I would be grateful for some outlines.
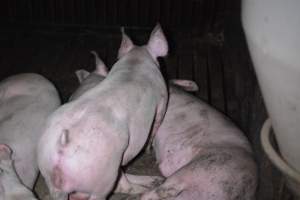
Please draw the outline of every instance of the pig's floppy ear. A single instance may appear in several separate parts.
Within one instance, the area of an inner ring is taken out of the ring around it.
[[[121,27],[122,39],[120,47],[118,53],[118,59],[120,58],[129,52],[134,46],[133,42],[131,40],[127,34],[125,33],[124,28],[125,27]]]
[[[98,52],[92,51],[91,50],[91,54],[93,54],[95,58],[96,68],[94,72],[105,77],[107,76],[108,72],[107,68],[103,61],[100,58],[97,53]]]
[[[90,72],[87,71],[83,69],[79,69],[81,70],[76,70],[75,73],[78,79],[79,83],[80,83],[90,75]]]
[[[8,145],[4,144],[0,144],[0,160],[10,160],[12,155],[12,151],[10,147]]]
[[[171,83],[180,87],[186,91],[194,92],[199,90],[199,88],[197,84],[193,81],[189,80],[175,79],[171,79],[173,80],[169,80],[169,83]]]
[[[159,23],[158,23],[153,30],[150,36],[147,46],[147,48],[150,53],[155,60],[158,57],[162,57],[167,55],[168,51],[168,44],[165,36],[163,32]]]

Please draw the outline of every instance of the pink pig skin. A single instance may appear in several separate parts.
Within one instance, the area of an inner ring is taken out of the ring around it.
[[[16,172],[12,158],[12,151],[9,146],[8,146],[4,144],[0,144],[0,200],[37,200],[31,191],[21,183],[21,181]]]
[[[249,143],[241,131],[228,119],[223,115],[205,103],[175,86],[171,84],[169,92],[169,103],[165,117],[154,139],[154,147],[159,166],[160,171],[167,179],[163,184],[149,192],[147,192],[140,198],[143,200],[157,200],[161,199],[176,200],[235,200],[239,199],[248,200],[253,200],[255,197],[256,185],[256,166]]]
[[[165,113],[168,94],[165,83],[160,71],[156,58],[167,54],[168,47],[159,25],[152,32],[148,44],[140,47],[133,45],[128,36],[123,33],[123,38],[119,52],[119,60],[114,65],[104,81],[56,110],[48,119],[43,135],[39,143],[38,152],[38,161],[40,170],[46,181],[52,197],[57,200],[64,200],[68,198],[68,194],[75,192],[88,195],[90,200],[104,200],[112,190],[120,174],[119,190],[123,192],[139,193],[145,191],[143,187],[134,187],[123,173],[119,174],[121,165],[125,165],[139,153],[145,144],[153,125],[154,129],[158,128]]]
[[[198,90],[197,86],[194,82],[186,80],[169,80],[169,103],[165,117],[154,139],[154,147],[158,161],[160,170],[167,179],[163,184],[152,191],[143,195],[141,199],[168,199],[197,200],[205,199],[209,200],[216,199],[223,199],[227,200],[236,199],[254,199],[256,184],[256,166],[252,157],[252,152],[248,142],[241,131],[228,119],[223,115],[199,99],[185,92]],[[73,94],[75,98],[94,87],[105,78],[106,73],[98,73],[106,68],[102,61],[99,66],[99,57],[95,54],[98,61],[96,64],[97,68],[102,68],[102,70],[95,70],[92,74],[82,69],[76,72],[78,78],[81,83],[81,87]],[[128,199],[140,199],[140,196],[135,196]]]
[[[12,76],[0,82],[0,143],[8,145],[13,151],[12,157],[18,175],[23,183],[30,189],[32,189],[38,174],[38,169],[36,152],[37,144],[42,132],[46,119],[60,104],[59,96],[53,84],[40,75],[27,73]],[[4,181],[1,181],[3,185],[8,184]]]

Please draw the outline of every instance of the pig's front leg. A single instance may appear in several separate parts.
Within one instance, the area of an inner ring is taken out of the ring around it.
[[[142,176],[127,174],[122,172],[121,176],[118,182],[117,186],[114,193],[136,194],[143,193],[146,191],[147,191],[156,186],[163,181],[163,178],[162,178],[158,176]]]

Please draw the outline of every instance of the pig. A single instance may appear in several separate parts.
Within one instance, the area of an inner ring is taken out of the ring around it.
[[[73,93],[69,99],[69,101],[71,101],[78,98],[86,92],[96,86],[102,81],[104,80],[108,73],[108,70],[106,66],[95,51],[91,51],[91,53],[95,58],[96,69],[91,73],[83,69],[77,70],[75,73],[77,77],[80,84],[80,88],[79,86],[74,93]],[[136,176],[131,174],[125,173],[124,176],[131,182],[139,184],[145,187],[150,188],[156,185],[161,182],[162,182],[162,178],[158,177],[140,176],[142,175]],[[84,200],[88,199],[85,195],[79,194],[75,194],[77,195],[72,195],[70,196],[70,200]],[[116,187],[115,192],[122,192],[122,189],[119,182]]]
[[[257,170],[250,144],[242,132],[225,116],[204,102],[192,95],[184,91],[179,87],[171,84],[169,88],[169,101],[167,111],[164,119],[155,136],[153,144],[159,168],[163,176],[167,177],[164,183],[150,191],[146,192],[137,199],[146,200],[157,200],[161,199],[176,200],[234,200],[238,199],[249,200],[254,200],[257,182]]]
[[[86,92],[88,91],[99,84],[100,82],[104,80],[108,73],[108,70],[106,66],[95,51],[91,51],[91,54],[94,56],[95,60],[96,69],[91,73],[83,69],[78,70],[75,72],[76,76],[77,77],[80,84],[80,88],[79,86],[74,93],[73,93],[69,99],[69,101],[71,101],[78,98]]]
[[[167,56],[168,45],[160,25],[157,25],[152,32],[147,45],[141,46],[134,45],[131,40],[123,31],[121,44],[118,54],[119,59],[114,65],[103,81],[85,93],[60,107],[49,117],[38,146],[38,162],[41,173],[44,177],[52,198],[59,200],[64,200],[68,198],[68,194],[87,197],[91,200],[104,200],[113,189],[118,181],[117,191],[128,193],[141,193],[147,189],[142,183],[149,182],[149,184],[156,180],[151,178],[147,179],[133,178],[124,174],[120,169],[135,157],[142,149],[151,133],[158,129],[165,113],[168,96],[166,85],[158,64],[157,57]]]
[[[0,82],[0,143],[8,145],[12,149],[13,153],[12,157],[17,174],[22,182],[27,188],[32,189],[38,174],[38,170],[36,150],[39,138],[40,137],[47,118],[60,104],[60,99],[56,89],[50,81],[40,75],[32,73],[25,73],[9,77]],[[2,185],[6,184],[5,180],[2,180]]]
[[[21,181],[18,176],[14,167],[14,164],[12,158],[12,151],[9,146],[8,146],[4,144],[0,144],[0,200],[37,200],[31,191],[21,183]]]
[[[142,195],[129,197],[128,199],[135,199],[152,200],[156,199],[201,200],[210,200],[214,199],[227,200],[239,199],[250,200],[254,199],[257,181],[256,172],[256,165],[253,158],[252,151],[248,142],[243,133],[225,116],[204,102],[185,91],[198,91],[198,85],[192,81],[184,80],[169,80],[169,101],[165,117],[154,138],[154,148],[161,173],[167,178],[163,184],[149,192]],[[92,87],[102,81],[107,74],[94,72],[90,73],[84,70],[78,70],[76,73],[79,81],[83,86],[87,84]],[[88,87],[83,87],[82,93],[88,90]],[[101,68],[105,69],[105,65],[101,61]],[[100,59],[96,57],[98,64]]]

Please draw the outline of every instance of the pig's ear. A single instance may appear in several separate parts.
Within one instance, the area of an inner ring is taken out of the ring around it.
[[[125,33],[124,28],[125,27],[121,27],[122,39],[120,47],[118,53],[118,59],[119,59],[130,51],[134,46],[133,42],[131,40],[127,34]]]
[[[92,51],[91,50],[91,54],[93,54],[95,58],[96,67],[95,72],[96,73],[102,76],[106,77],[108,73],[107,67],[106,66],[102,60],[100,58],[97,53],[98,52]]]
[[[10,160],[12,155],[12,151],[10,147],[8,145],[4,144],[0,144],[0,160]]]
[[[75,73],[78,79],[79,83],[80,83],[87,78],[90,74],[91,73],[83,69],[79,69],[81,70],[76,70]]]
[[[168,44],[165,36],[163,32],[159,23],[158,23],[153,30],[150,36],[150,38],[147,45],[147,48],[152,56],[156,59],[158,57],[162,57],[167,55],[168,51]]]
[[[171,83],[180,87],[186,91],[194,92],[199,90],[199,88],[197,84],[193,81],[189,80],[173,79],[169,81]]]

